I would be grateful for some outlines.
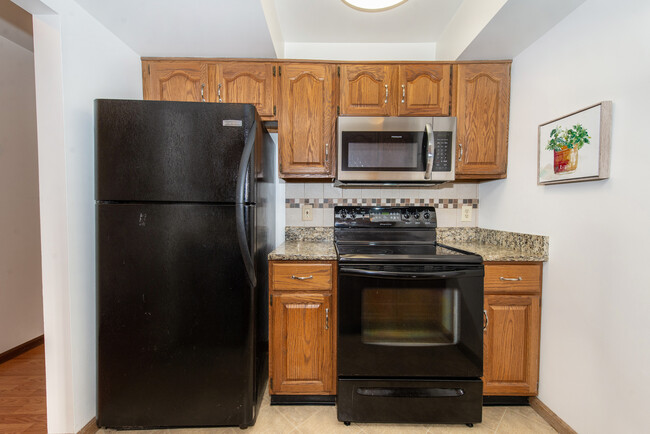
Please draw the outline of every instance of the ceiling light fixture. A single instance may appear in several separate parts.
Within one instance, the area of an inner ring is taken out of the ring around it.
[[[376,12],[391,9],[400,5],[406,2],[408,0],[343,0],[341,1],[350,7],[361,11],[368,12]]]

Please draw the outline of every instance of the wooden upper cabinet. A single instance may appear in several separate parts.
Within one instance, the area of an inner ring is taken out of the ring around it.
[[[510,64],[505,63],[497,64],[480,63],[482,64],[460,64],[455,67],[454,80],[455,108],[454,113],[457,119],[456,179],[504,178],[506,174],[510,84]]]
[[[280,94],[278,118],[278,129],[280,160],[280,176],[284,178],[316,177],[321,178],[334,178],[335,145],[336,71],[335,65],[310,63],[288,63],[281,65],[282,71],[279,75],[280,85]]]
[[[397,103],[397,68],[393,65],[357,64],[341,64],[340,69],[340,115],[389,116],[395,114]]]
[[[214,73],[210,73],[210,78],[215,81],[210,83],[210,100],[215,102],[234,103],[248,103],[254,105],[261,117],[266,119],[275,117],[274,111],[275,103],[274,93],[275,88],[274,73],[276,65],[271,63],[251,62],[226,62],[210,65],[210,70],[214,69]]]
[[[143,61],[143,95],[145,100],[182,101],[192,101],[199,102],[208,100],[208,77],[207,64],[203,62],[191,61]]]
[[[488,321],[484,337],[484,395],[536,395],[539,367],[540,303],[540,295],[486,295],[484,303]]]
[[[399,101],[397,114],[401,116],[407,115],[428,116],[447,116],[450,112],[450,93],[451,71],[449,64],[434,64],[430,65],[416,64],[401,64],[399,68],[399,86],[398,93]]]
[[[332,292],[321,292],[319,293],[273,293],[271,320],[271,351],[272,381],[271,394],[292,394],[325,395],[334,394],[335,387],[333,347],[334,331],[332,313]]]

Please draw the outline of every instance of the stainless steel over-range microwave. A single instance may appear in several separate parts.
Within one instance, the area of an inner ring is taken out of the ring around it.
[[[340,116],[338,120],[338,171],[337,180],[342,183],[428,183],[452,181],[455,179],[455,167],[456,117],[348,117]]]

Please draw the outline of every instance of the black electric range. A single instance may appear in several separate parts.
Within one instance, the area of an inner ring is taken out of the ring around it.
[[[436,216],[434,207],[335,207],[335,243],[339,257],[338,280],[338,344],[337,368],[338,382],[337,409],[338,419],[348,424],[352,422],[426,423],[473,423],[481,421],[482,407],[483,307],[483,264],[479,255],[436,243]]]

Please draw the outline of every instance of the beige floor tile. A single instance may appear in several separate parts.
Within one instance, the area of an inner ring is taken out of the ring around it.
[[[498,406],[484,406],[482,414],[482,425],[493,430],[497,428],[506,410],[506,407]]]
[[[269,407],[261,408],[255,426],[248,428],[245,432],[246,434],[250,433],[261,434],[284,434],[289,433],[297,427],[278,411],[276,407],[270,405]]]
[[[321,434],[325,433],[330,434],[352,434],[361,432],[361,428],[356,423],[349,426],[345,426],[344,423],[337,420],[336,409],[334,406],[321,406],[321,409],[308,418],[297,427],[299,432],[303,434]]]
[[[295,425],[298,426],[305,421],[310,417],[322,409],[323,406],[308,405],[292,406],[286,406],[274,406],[274,408],[284,416],[291,422]]]
[[[373,424],[356,424],[361,428],[361,432],[365,434],[425,434],[428,432],[429,426],[424,424],[392,424],[377,423]]]
[[[521,407],[508,407],[496,431],[499,434],[519,434],[536,433],[555,433],[556,431],[542,419],[542,423],[535,421],[533,418],[522,415]]]
[[[464,424],[459,424],[431,425],[426,433],[437,434],[457,433],[461,432],[477,434],[490,434],[495,432],[493,429],[481,423],[482,424],[476,424],[475,423],[473,427],[469,427]]]
[[[532,407],[526,406],[513,406],[511,407],[507,407],[507,411],[510,413],[517,414],[527,418],[531,419],[536,422],[545,425],[549,425]]]

